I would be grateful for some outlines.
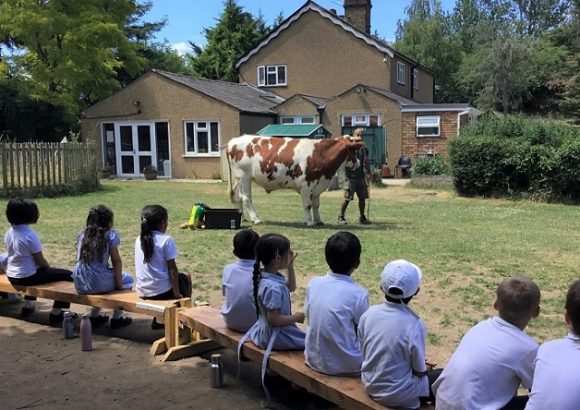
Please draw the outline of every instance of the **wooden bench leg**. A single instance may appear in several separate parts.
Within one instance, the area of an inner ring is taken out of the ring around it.
[[[192,332],[190,329],[179,324],[177,315],[178,307],[174,306],[166,309],[165,314],[165,337],[154,342],[150,350],[151,355],[157,355],[165,353],[162,361],[170,361],[201,354],[216,349],[221,348],[221,346],[212,340],[206,339],[201,339],[199,332]]]

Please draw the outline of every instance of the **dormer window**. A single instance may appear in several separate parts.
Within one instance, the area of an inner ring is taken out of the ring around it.
[[[257,74],[258,80],[258,86],[283,86],[287,85],[287,65],[268,65],[266,66],[258,66],[258,70]]]
[[[405,64],[401,62],[397,62],[397,83],[404,85],[406,84],[405,71],[406,73],[406,64]]]
[[[414,68],[413,71],[413,88],[414,90],[418,90],[419,88],[419,70],[416,68]]]

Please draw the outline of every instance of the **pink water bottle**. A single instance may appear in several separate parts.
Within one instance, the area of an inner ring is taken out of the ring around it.
[[[81,351],[92,351],[92,325],[90,319],[88,315],[83,315],[80,326],[81,346]]]

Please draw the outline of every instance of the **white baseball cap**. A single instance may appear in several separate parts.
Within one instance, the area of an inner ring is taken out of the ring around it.
[[[422,278],[422,273],[419,267],[412,263],[402,259],[388,262],[383,270],[380,283],[382,291],[388,296],[395,299],[404,299],[415,295],[419,289]],[[391,293],[395,289],[399,289],[402,293]]]

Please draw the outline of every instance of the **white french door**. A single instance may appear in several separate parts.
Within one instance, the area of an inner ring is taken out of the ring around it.
[[[157,166],[156,150],[155,143],[155,123],[115,123],[116,151],[116,159],[117,175],[124,177],[134,177],[141,176],[143,168],[148,165]]]

